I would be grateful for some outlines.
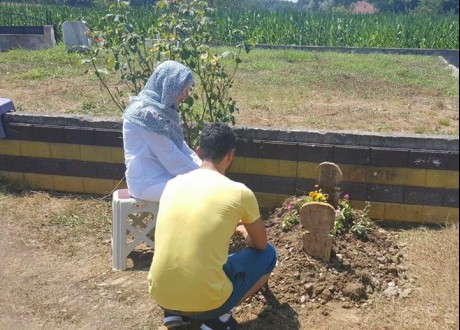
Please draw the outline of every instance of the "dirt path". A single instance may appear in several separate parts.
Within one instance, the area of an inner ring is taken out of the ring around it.
[[[24,233],[24,227],[20,226],[15,219],[2,218],[0,228],[0,252],[2,267],[0,284],[3,290],[0,300],[0,329],[105,329],[150,327],[154,329],[160,326],[160,313],[146,296],[146,271],[114,272],[110,269],[110,247],[108,243],[95,244],[82,240],[76,243],[78,248],[72,256],[66,251],[59,251],[59,245],[39,240],[34,233],[29,232],[30,228]],[[62,245],[62,250],[68,248]]]
[[[162,329],[162,312],[148,296],[146,280],[148,266],[153,252],[140,250],[135,253],[127,271],[119,272],[111,271],[110,236],[110,223],[106,221],[99,223],[84,221],[85,217],[96,219],[100,217],[97,210],[100,201],[77,201],[73,198],[57,198],[41,193],[18,197],[0,193],[0,283],[2,290],[0,297],[0,329]],[[413,278],[413,290],[407,298],[387,298],[382,294],[369,295],[367,299],[356,303],[334,299],[328,301],[314,300],[302,304],[298,299],[302,294],[293,281],[296,275],[294,265],[304,261],[299,257],[290,264],[286,262],[288,250],[285,242],[289,237],[283,237],[270,229],[271,240],[278,245],[280,260],[285,264],[276,268],[268,291],[261,292],[241,306],[235,314],[242,330],[317,329],[458,329],[458,226],[441,230],[424,228],[392,231],[390,236],[395,239],[395,243],[404,245],[404,265],[408,278]],[[314,261],[308,261],[309,267],[304,267],[304,275],[316,285],[320,282],[322,269],[313,269]],[[342,283],[349,280],[337,277],[335,285],[338,289]],[[107,203],[103,202],[105,217],[110,218]],[[353,241],[347,251],[360,251]],[[200,325],[194,324],[186,330],[197,330]]]

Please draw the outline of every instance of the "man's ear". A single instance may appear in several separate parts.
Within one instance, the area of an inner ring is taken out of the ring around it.
[[[233,160],[233,159],[235,155],[236,149],[231,149],[227,154],[227,156],[229,160]]]
[[[201,150],[199,145],[196,149],[196,151],[195,151],[197,155],[200,159],[202,159],[201,156]]]

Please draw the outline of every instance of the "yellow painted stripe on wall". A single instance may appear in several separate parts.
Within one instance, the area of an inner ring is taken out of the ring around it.
[[[118,147],[112,147],[96,146],[56,143],[39,142],[29,141],[5,140],[0,140],[0,154],[15,156],[19,156],[37,158],[47,158],[96,162],[123,164],[124,160],[123,149]]]
[[[113,180],[86,178],[23,173],[11,172],[0,172],[12,182],[16,182],[28,184],[34,187],[41,188],[47,190],[56,190],[74,193],[82,193],[104,195],[110,196],[114,190],[119,189],[126,188],[126,182]],[[389,203],[382,203],[372,202],[370,208],[369,217],[374,220],[396,221],[420,223],[432,223],[441,224],[454,223],[459,221],[459,209],[457,208],[416,205]],[[257,198],[261,209],[274,209],[282,206],[283,202],[291,196],[285,195],[254,192]],[[365,201],[358,201],[352,200],[351,203],[355,209],[363,209],[365,205]]]
[[[20,156],[27,155],[27,157],[40,158],[50,158],[51,156],[51,148],[50,143],[42,142],[38,142],[20,141]]]
[[[371,202],[368,215],[371,219],[375,220],[379,220],[384,219],[385,215],[385,203],[377,202]],[[353,208],[357,210],[364,210],[366,206],[366,202],[362,201],[350,200],[350,203]]]
[[[259,204],[259,208],[264,209],[272,209],[276,208],[281,207],[283,203],[286,199],[290,197],[291,196],[285,195],[274,194],[268,193],[264,193],[256,192],[254,193],[257,199]]]
[[[338,164],[343,173],[343,182],[369,183],[408,186],[417,186],[430,188],[459,189],[459,172],[450,170],[437,170],[383,167],[373,167],[349,165],[342,165]],[[319,163],[286,161],[282,160],[273,160],[244,157],[236,158],[235,160],[236,166],[231,166],[230,173],[236,173],[266,175],[285,177],[295,177],[307,179],[316,179],[316,169]],[[297,166],[296,176],[293,175],[295,166]]]
[[[425,186],[430,187],[440,187],[454,189],[459,189],[459,172],[450,171],[444,170],[440,170],[438,171],[427,171],[427,178],[426,176]]]
[[[6,155],[17,156],[21,156],[21,151],[20,142],[21,141],[0,139],[0,153]]]
[[[344,165],[338,164],[343,171],[343,182],[367,183],[384,184],[406,186],[415,186],[431,188],[459,189],[459,172],[450,170],[435,170],[387,167],[373,167],[353,165]],[[120,164],[124,163],[123,149],[118,147],[109,147],[67,144],[10,140],[0,140],[0,154],[16,156],[48,158]],[[316,179],[316,170],[318,163],[268,159],[263,159],[247,157],[236,157],[229,172],[237,173],[311,179]]]
[[[387,221],[401,221],[405,222],[428,223],[433,223],[442,224],[458,222],[459,220],[459,208],[440,207],[432,206],[415,205],[401,204],[385,203],[385,214],[384,219]]]
[[[72,193],[82,193],[102,195],[111,195],[114,190],[119,189],[126,189],[126,183],[124,180],[120,181],[106,179],[88,178],[65,176],[26,173],[12,172],[6,172],[2,171],[0,174],[4,176],[13,183],[17,182],[18,183],[25,184],[33,188],[38,188],[46,190],[53,190]]]
[[[53,176],[52,175],[40,174],[24,173],[23,178],[23,183],[26,183],[32,187],[38,187],[42,189],[49,190],[53,190],[55,189]]]
[[[272,176],[287,177],[296,177],[298,169],[297,168],[297,163],[294,161],[290,161],[271,159],[249,158],[240,157],[236,157],[234,161],[235,165],[231,169],[232,173],[259,174],[268,175]]]
[[[370,209],[368,215],[372,220],[380,220],[402,222],[422,223],[433,224],[441,224],[454,223],[459,221],[459,208],[441,207],[388,203],[382,203],[372,202],[370,205]],[[282,206],[283,202],[290,196],[256,192],[255,194],[259,202],[260,209],[274,209]],[[352,200],[351,203],[352,207],[356,209],[363,210],[365,206],[365,202]]]

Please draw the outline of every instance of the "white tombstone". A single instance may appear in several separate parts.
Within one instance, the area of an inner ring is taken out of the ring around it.
[[[89,31],[84,22],[76,22],[67,21],[62,24],[63,40],[65,45],[68,50],[73,51],[83,51],[87,49],[87,47],[91,46],[92,40],[87,34]]]

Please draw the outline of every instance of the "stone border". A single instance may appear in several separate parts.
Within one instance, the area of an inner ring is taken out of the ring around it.
[[[45,25],[43,34],[6,34],[0,33],[0,51],[5,51],[16,48],[20,48],[36,50],[40,49],[51,48],[56,46],[56,44],[53,26],[49,25]]]
[[[354,146],[378,147],[402,149],[415,149],[449,151],[459,151],[459,138],[451,136],[414,135],[404,134],[385,134],[366,132],[343,131],[335,132],[316,130],[288,130],[257,128],[251,128],[236,126],[235,129],[236,134],[250,140],[273,141],[280,141],[294,143],[329,144],[335,145]],[[8,113],[3,116],[3,122],[11,124],[22,124],[56,126],[75,126],[89,128],[114,129],[121,129],[122,125],[121,118],[110,117],[98,118],[79,116],[61,116],[41,115],[22,113]]]
[[[459,169],[458,137],[434,137],[390,135],[351,132],[289,131],[236,127],[237,141],[237,155],[228,174],[232,178],[245,184],[255,192],[258,197],[260,207],[267,210],[280,206],[288,196],[303,194],[314,186],[317,166],[328,160],[340,166],[344,174],[342,189],[350,195],[354,207],[363,208],[366,200],[372,203],[370,218],[388,221],[439,223],[459,221],[459,203],[458,185]],[[2,116],[4,123],[6,138],[0,140],[0,174],[13,182],[24,182],[40,189],[62,192],[109,195],[116,189],[127,187],[123,179],[125,169],[124,162],[121,118],[101,118],[62,116],[41,116],[10,112]]]

